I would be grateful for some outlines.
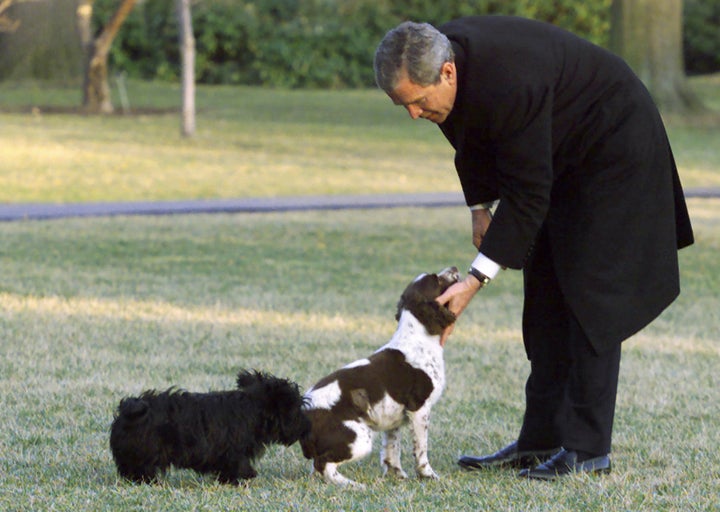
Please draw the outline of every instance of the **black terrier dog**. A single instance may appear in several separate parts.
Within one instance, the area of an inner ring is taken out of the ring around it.
[[[237,377],[237,390],[196,393],[173,389],[162,392],[149,390],[136,397],[127,397],[121,400],[111,428],[110,445],[119,475],[138,483],[155,481],[158,472],[163,473],[171,466],[191,469],[203,473],[215,473],[220,482],[238,484],[240,479],[249,479],[258,475],[251,463],[262,455],[267,444],[278,443],[288,446],[309,435],[310,423],[302,410],[304,402],[296,383],[267,374],[254,371],[241,371]]]

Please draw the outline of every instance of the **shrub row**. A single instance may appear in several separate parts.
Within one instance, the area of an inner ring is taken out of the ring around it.
[[[607,44],[610,25],[610,0],[444,0],[288,0],[239,1],[235,0],[203,0],[193,3],[193,27],[196,39],[196,71],[199,82],[317,88],[364,87],[373,85],[372,58],[375,47],[386,31],[406,18],[438,24],[459,16],[475,14],[514,14],[547,21],[571,30],[601,45]],[[110,63],[114,71],[124,71],[131,77],[147,79],[176,80],[179,70],[178,39],[174,0],[154,0],[138,3],[120,32],[111,50]],[[720,0],[684,0],[686,66],[689,73],[705,73],[720,70]],[[95,26],[109,20],[118,0],[96,0],[94,10]]]
[[[720,0],[684,0],[683,8],[684,12],[684,54],[687,72],[693,74],[712,73],[720,70]]]

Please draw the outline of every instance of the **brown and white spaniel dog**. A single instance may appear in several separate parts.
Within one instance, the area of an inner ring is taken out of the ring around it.
[[[449,287],[460,279],[457,268],[451,266],[436,274],[421,274],[406,287],[397,306],[397,330],[388,343],[367,358],[358,360],[321,379],[305,395],[306,404],[305,411],[312,424],[311,434],[301,442],[304,456],[313,460],[314,470],[328,482],[343,485],[362,486],[339,473],[338,465],[363,458],[371,452],[375,431],[384,432],[380,462],[385,472],[400,478],[408,477],[401,467],[399,427],[409,422],[413,437],[416,470],[418,477],[438,479],[430,465],[427,452],[430,410],[440,397],[445,383],[443,351],[440,341],[443,330],[455,321],[455,315],[435,300]]]

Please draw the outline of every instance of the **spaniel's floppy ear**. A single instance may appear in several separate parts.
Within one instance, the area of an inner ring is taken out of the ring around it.
[[[439,335],[450,325],[456,321],[456,315],[447,308],[433,299],[428,300],[425,296],[417,292],[410,290],[402,295],[397,307],[396,320],[399,321],[402,310],[405,309],[411,312],[425,327],[429,334],[434,335]]]

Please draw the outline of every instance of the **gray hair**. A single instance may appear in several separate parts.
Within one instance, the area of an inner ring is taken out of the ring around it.
[[[387,33],[376,49],[374,60],[374,67],[376,82],[379,88],[388,93],[394,91],[401,74],[401,70],[405,70],[410,81],[421,86],[428,86],[439,82],[442,64],[454,61],[454,53],[450,42],[447,37],[431,25],[427,23],[417,23],[408,21],[399,25]]]

